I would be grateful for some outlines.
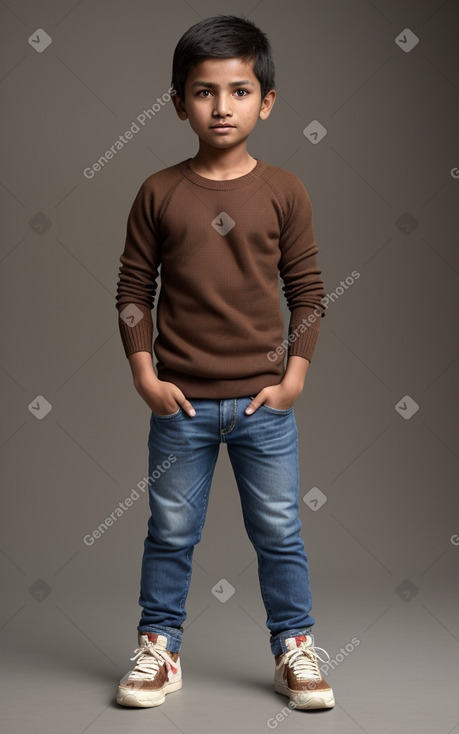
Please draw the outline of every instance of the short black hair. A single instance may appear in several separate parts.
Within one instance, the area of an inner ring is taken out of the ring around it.
[[[261,94],[262,100],[270,90],[275,88],[275,69],[270,42],[267,36],[251,21],[245,18],[229,15],[219,15],[202,20],[188,29],[180,39],[174,51],[172,70],[172,86],[179,97],[184,100],[186,79],[190,70],[207,58],[239,58],[246,63],[253,61],[253,71],[261,86]]]

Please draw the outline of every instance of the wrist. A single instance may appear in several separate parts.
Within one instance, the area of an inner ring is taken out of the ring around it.
[[[140,372],[142,373],[137,373],[133,375],[133,383],[136,389],[141,389],[146,386],[153,385],[160,382],[154,373],[155,372]]]
[[[129,355],[129,361],[132,373],[134,384],[136,385],[145,381],[146,380],[153,381],[158,380],[153,367],[152,358],[151,354],[148,352],[142,351],[140,352],[136,352]]]
[[[300,395],[304,387],[304,380],[297,377],[284,376],[282,383],[283,387],[288,391],[288,393],[295,396],[295,398]]]
[[[282,382],[287,388],[300,394],[303,389],[308,368],[310,363],[308,359],[296,355],[289,357],[286,370]]]

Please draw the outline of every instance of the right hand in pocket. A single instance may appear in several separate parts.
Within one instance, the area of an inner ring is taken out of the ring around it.
[[[180,406],[191,417],[195,415],[195,411],[192,405],[178,386],[170,382],[162,381],[155,377],[144,376],[135,381],[135,387],[137,391],[147,404],[151,411],[159,415],[170,415],[176,412]]]

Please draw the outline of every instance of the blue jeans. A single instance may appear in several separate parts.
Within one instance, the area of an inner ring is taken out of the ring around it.
[[[150,422],[148,492],[151,513],[142,561],[139,603],[143,610],[137,630],[162,633],[168,638],[167,650],[180,652],[183,631],[182,624],[186,618],[185,604],[190,586],[194,546],[200,541],[206,515],[212,479],[221,443],[226,443],[240,498],[245,529],[257,555],[260,590],[267,615],[266,625],[270,631],[270,646],[274,656],[286,651],[285,638],[308,633],[316,621],[310,614],[312,605],[307,554],[300,534],[299,499],[298,439],[294,407],[283,411],[262,404],[251,416],[244,413],[253,395],[230,399],[191,399],[197,414],[192,418],[181,408],[171,415],[161,416],[152,412]]]

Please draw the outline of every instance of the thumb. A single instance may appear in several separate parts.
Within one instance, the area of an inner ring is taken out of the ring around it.
[[[246,414],[253,414],[260,406],[264,401],[263,397],[262,399],[263,390],[262,390],[254,397],[246,408],[245,411]]]
[[[175,396],[176,401],[186,413],[192,417],[197,413],[191,403],[186,397],[182,391],[178,388],[178,392]]]
[[[181,406],[185,412],[186,412],[191,416],[195,416],[196,412],[192,404],[186,399],[185,400],[181,405]]]

